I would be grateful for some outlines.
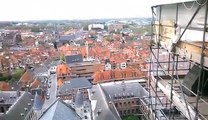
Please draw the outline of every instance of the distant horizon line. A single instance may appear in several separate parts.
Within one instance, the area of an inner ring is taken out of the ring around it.
[[[50,19],[36,20],[31,20],[33,19],[29,20],[3,20],[1,21],[0,19],[0,23],[3,22],[27,22],[42,21],[81,21],[96,20],[111,20],[115,19],[113,20],[124,19],[132,19],[147,18],[152,18],[150,17],[125,17],[123,18],[97,18],[83,19]]]

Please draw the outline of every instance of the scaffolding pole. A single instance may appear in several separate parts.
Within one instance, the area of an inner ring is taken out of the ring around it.
[[[188,112],[189,120],[192,120],[190,113],[190,110],[188,108],[188,104],[186,100],[185,96],[182,90],[183,90],[182,85],[182,83],[178,75],[178,60],[179,56],[177,54],[176,59],[177,59],[176,62],[175,71],[176,69],[176,76],[177,78],[175,79],[178,79],[180,86],[180,88],[182,92],[182,96],[185,103],[186,108]]]
[[[201,51],[200,66],[201,69],[200,70],[198,83],[197,90],[196,103],[196,107],[195,107],[196,109],[195,120],[198,120],[199,114],[199,110],[198,105],[199,107],[199,101],[201,94],[200,87],[202,87],[201,84],[201,82],[203,78],[202,75],[203,77],[203,70],[204,58],[205,42],[206,37],[207,25],[207,18],[208,14],[207,16],[208,8],[208,3],[206,0],[205,8],[205,12],[204,27],[203,36],[203,40],[201,48],[202,49]]]
[[[172,90],[173,92],[173,80],[178,80],[180,84],[180,88],[182,91],[182,83],[179,77],[178,72],[178,55],[176,61],[173,60],[172,62],[173,66],[172,75],[170,73],[170,52],[169,55],[168,69],[166,72],[160,63],[159,57],[159,53],[160,45],[159,47],[160,41],[159,43],[161,35],[160,33],[161,23],[161,5],[156,7],[160,7],[159,10],[159,34],[156,38],[155,42],[157,47],[155,48],[151,46],[151,53],[152,53],[151,57],[153,57],[156,59],[157,68],[156,71],[156,82],[155,87],[156,91],[154,91],[157,97],[157,92],[158,82],[159,78],[161,78],[158,73],[161,71],[166,75],[170,76],[172,78],[171,81],[171,85],[170,108],[171,110],[171,108],[173,97]],[[203,91],[202,89],[203,85],[200,84],[208,82],[203,80],[202,79],[204,75],[203,71],[204,67],[204,57],[205,43],[205,39],[206,35],[205,34],[207,31],[207,23],[208,1],[206,4],[205,12],[205,16],[203,38],[202,48],[201,52],[200,65],[199,65],[201,69],[200,72],[199,77],[197,90],[197,94],[193,94],[196,96],[196,106],[194,110],[195,110],[196,114],[192,114],[192,118],[190,115],[190,114],[187,101],[183,92],[182,96],[183,97],[188,114],[187,118],[190,119],[194,118],[197,120],[198,120],[199,114],[200,116],[198,105],[199,107],[199,100],[203,100],[202,101],[204,100],[200,97]],[[176,47],[177,42],[180,41],[186,31],[189,27],[195,17],[199,11],[205,4],[201,5],[199,5],[188,23],[182,33],[177,40],[176,44],[173,44],[173,48]],[[178,16],[178,3],[177,5],[176,18],[176,22],[175,27],[179,27],[177,26]],[[152,62],[150,64],[151,68],[151,72],[153,72],[152,67],[155,67],[151,65],[155,63],[152,58],[151,59]],[[155,55],[152,49],[157,49],[157,54]],[[189,60],[189,71],[191,67],[191,60]],[[176,79],[174,76],[174,69],[176,73]],[[156,101],[155,108],[156,110],[157,108],[157,103]],[[169,118],[170,120],[171,118],[171,112]],[[163,70],[159,70],[159,66],[161,69]],[[156,118],[156,113],[155,115],[155,120]],[[155,75],[155,71],[154,74],[152,75]],[[176,56],[174,55],[173,55],[174,57]],[[157,101],[157,99],[154,100]],[[176,51],[171,51],[174,52]],[[189,88],[188,90],[190,91]],[[193,93],[192,90],[191,92]],[[171,54],[173,54],[172,52]],[[151,85],[150,83],[149,85]],[[150,88],[149,90],[151,90]],[[175,32],[176,34],[176,31]],[[153,41],[153,38],[152,39]]]
[[[148,80],[149,78],[148,83],[148,85],[149,89],[148,87],[149,97],[149,102],[148,106],[149,108],[153,108],[152,100],[151,91],[151,72],[152,72],[151,68],[152,68],[151,64],[149,64],[149,71],[148,76],[149,74]],[[153,40],[153,23],[154,25],[153,21],[154,23],[154,18],[153,7],[151,7],[152,15],[152,22],[151,26],[152,24],[151,28],[151,32],[152,36],[151,34],[151,40]],[[150,42],[150,51],[152,48],[152,42]],[[150,60],[148,61],[152,62],[152,57],[150,53]],[[150,118],[151,120],[150,116],[150,112],[148,115],[149,120]]]
[[[172,58],[172,73],[171,84],[170,97],[170,105],[169,114],[169,118],[170,120],[173,119],[173,116],[171,116],[172,111],[173,97],[173,91],[172,93],[173,89],[173,84],[174,76],[173,78],[174,74],[174,68],[175,70],[174,66],[175,68],[175,64],[174,60],[175,62],[175,57],[173,53]]]
[[[160,42],[159,42],[158,38],[160,39],[160,30],[161,22],[161,15],[162,9],[160,5],[159,7],[159,35],[158,35],[159,37],[157,37],[155,38],[156,42],[157,50],[157,55],[154,55],[154,52],[152,51],[152,47],[149,49],[151,49],[151,53],[153,53],[153,55],[155,58],[157,62],[156,75],[156,81],[155,88],[156,90],[154,91],[155,95],[156,97],[157,95],[158,84],[159,76],[159,67],[161,67],[163,72],[165,74],[167,74],[166,71],[163,71],[164,70],[160,63],[159,64],[159,59],[160,45],[159,47]],[[169,53],[168,66],[168,75],[172,78],[171,81],[171,91],[170,95],[171,93],[170,104],[169,119],[173,118],[173,115],[171,118],[171,112],[173,97],[173,92],[172,94],[173,88],[173,80],[175,80],[174,75],[175,65],[174,61],[175,63],[175,57],[173,53],[172,58],[173,58],[172,65],[173,63],[172,68],[173,66],[172,71],[172,75],[170,75],[170,68],[169,70],[170,66],[170,55]],[[178,41],[180,40],[187,29],[195,17],[199,10],[200,10],[201,6],[199,6],[195,12],[191,19],[188,23],[188,24],[181,35],[179,37]],[[177,5],[176,20],[178,20],[178,3]],[[155,109],[157,109],[157,100],[155,97]],[[150,66],[151,68],[149,69],[150,73],[151,76],[152,69],[152,64],[150,64]],[[154,19],[154,15],[153,6],[152,8],[152,13]],[[151,99],[151,91],[150,93],[151,88],[149,88],[149,93]],[[151,86],[151,82],[149,78],[149,87]],[[155,120],[157,117],[156,111],[155,110]],[[177,27],[177,23],[176,22],[175,27]],[[152,62],[152,57],[151,60]],[[153,29],[152,30],[153,32]],[[153,38],[152,39],[153,41]],[[178,65],[178,62],[177,63]],[[187,107],[187,104],[186,105]]]
[[[157,71],[156,75],[157,73],[156,77],[155,90],[156,88],[155,93],[156,97],[157,95],[158,81],[158,72],[159,66],[157,63],[157,70],[155,71]],[[157,57],[159,60],[159,51],[160,53],[159,48],[159,41],[157,37],[156,36],[157,48]],[[160,28],[161,16],[161,12],[162,10],[160,5],[159,10],[160,8],[159,12],[160,10],[159,15],[159,34],[160,32]],[[157,105],[157,98],[155,98],[155,120],[156,120],[157,116],[157,111],[156,113]],[[152,7],[152,12],[154,15],[154,11]]]
[[[180,41],[186,31],[189,27],[192,22],[197,14],[201,8],[201,6],[199,5],[196,10],[195,12],[186,26],[181,35],[180,35],[178,40],[177,40],[175,45],[173,45],[174,50],[176,46],[176,45],[178,42],[179,41]],[[177,13],[178,13],[178,12],[177,11]]]

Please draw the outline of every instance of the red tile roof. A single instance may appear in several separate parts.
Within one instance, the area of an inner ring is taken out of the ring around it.
[[[10,89],[10,85],[7,83],[3,81],[0,81],[0,91],[9,91]]]
[[[57,75],[68,74],[70,74],[70,70],[71,71],[68,65],[64,63],[62,63],[58,65],[56,71]]]
[[[32,82],[33,78],[33,75],[31,71],[29,70],[27,70],[21,77],[19,81],[20,82]]]
[[[58,88],[59,87],[63,85],[63,80],[62,79],[58,79],[57,84]]]
[[[128,69],[119,69],[104,71],[98,71],[94,73],[93,78],[93,83],[105,82],[106,81],[112,80],[116,79],[114,80],[133,78],[144,77],[144,73],[141,71],[136,69],[130,68],[126,68]]]
[[[40,84],[41,86],[41,84],[40,80],[36,79],[31,83],[30,87],[33,89],[37,88]]]

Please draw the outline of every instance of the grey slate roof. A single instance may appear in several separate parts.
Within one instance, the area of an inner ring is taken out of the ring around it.
[[[67,55],[69,56],[65,56],[65,60],[67,64],[69,64],[77,62],[83,62],[83,59],[81,55]]]
[[[50,64],[50,66],[57,66],[58,65],[60,61],[56,60],[57,61],[52,61]]]
[[[35,75],[38,74],[47,72],[48,68],[44,65],[45,66],[41,66],[39,67],[34,69],[34,73]]]
[[[26,116],[30,111],[32,107],[33,103],[31,99],[33,99],[33,97],[30,93],[26,92],[21,92],[21,96],[17,99],[14,105],[12,105],[3,117],[3,120],[14,120],[15,117],[15,120],[24,120]],[[24,116],[21,116],[21,114],[24,114]]]
[[[93,86],[92,85],[88,80],[87,78],[81,77],[80,78],[76,78],[70,79],[70,82],[68,83],[63,84],[59,89],[58,95],[59,93],[59,95],[62,94],[60,95],[66,94],[66,91],[69,91],[73,89],[83,89],[81,88],[89,89]]]
[[[93,86],[92,90],[91,88],[90,91],[91,95],[89,95],[91,100],[93,115],[95,120],[121,120],[121,119],[114,105],[115,104],[110,103],[110,98],[106,95],[105,94],[100,84],[96,84],[98,85]]]
[[[105,93],[109,95],[107,96],[110,96],[112,100],[114,99],[118,99],[132,97],[136,97],[140,98],[148,96],[148,92],[138,83],[140,82],[134,82],[130,83],[117,83],[109,85],[105,85],[105,83],[101,85]]]
[[[93,114],[95,120],[121,120],[121,119],[116,108],[115,107],[114,103],[112,101],[115,99],[121,99],[131,97],[136,97],[141,98],[146,97],[148,96],[148,92],[138,83],[140,82],[117,82],[113,83],[113,82],[111,83],[104,83],[95,85],[91,90],[90,88],[90,93],[89,98],[90,96],[92,106]]]
[[[62,101],[58,99],[42,114],[42,115],[39,120],[81,120],[81,119],[77,114],[73,108]]]
[[[84,100],[82,99],[84,99],[82,94],[78,89],[75,99],[75,105],[76,107],[80,107],[83,106],[84,102]]]
[[[11,86],[11,89],[12,87],[11,91],[15,91],[19,89],[18,81],[13,81],[8,84]]]
[[[74,40],[83,36],[83,33],[79,32],[78,32],[74,34],[64,35],[60,36],[59,41],[67,41]]]
[[[51,59],[48,59],[44,61],[43,63],[44,67],[45,65],[48,69],[52,61]]]
[[[60,41],[65,41],[74,40],[75,39],[75,35],[73,34],[69,35],[64,35],[60,36],[60,40],[59,38]]]
[[[8,104],[12,104],[18,99],[16,91],[0,91],[0,100],[4,100],[4,103]],[[21,93],[23,93],[22,91]]]

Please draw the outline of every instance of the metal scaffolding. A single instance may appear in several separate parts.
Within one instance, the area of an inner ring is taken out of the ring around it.
[[[152,7],[152,40],[150,48],[151,53],[150,57],[149,66],[148,90],[149,94],[150,103],[148,106],[154,113],[154,119],[156,120],[163,119],[161,120],[169,119],[167,120],[178,119],[201,120],[208,120],[208,114],[202,112],[199,108],[199,104],[207,105],[208,110],[208,100],[204,99],[202,94],[203,90],[202,83],[207,83],[208,79],[204,80],[205,72],[204,74],[203,70],[207,70],[207,65],[208,61],[207,57],[206,38],[206,32],[208,32],[207,24],[208,10],[208,1],[200,1],[204,4],[197,4],[196,8],[189,20],[186,26],[181,26],[178,24],[179,14],[180,14],[179,7],[186,3],[175,3],[175,22],[173,25],[169,25],[162,23],[161,17],[163,12],[163,7],[166,5],[158,5]],[[197,49],[195,49],[196,53],[189,52],[187,48],[192,49],[196,48],[195,42],[194,44],[182,41],[181,40],[184,35],[188,29],[199,29],[190,27],[195,18],[204,8],[204,14],[203,33],[202,40],[196,43],[202,46],[197,46]],[[195,93],[183,85],[183,79],[192,68],[195,64],[200,68],[199,77],[198,75],[197,93]],[[168,47],[163,44],[164,40],[169,42],[172,38],[166,36],[165,37],[166,33],[163,34],[165,27],[170,31],[173,30],[174,34],[177,34],[177,28],[180,27],[184,29],[177,38],[175,42],[172,42],[171,47]],[[184,93],[184,88],[185,88],[194,96],[189,96]],[[164,115],[162,116],[156,113],[157,109]],[[154,99],[154,106],[152,103],[152,99]],[[185,49],[187,52],[180,52]],[[191,1],[190,3],[199,1]],[[198,51],[196,50],[200,50],[200,54]],[[195,101],[191,100],[195,98]],[[154,9],[157,8],[157,11]]]

